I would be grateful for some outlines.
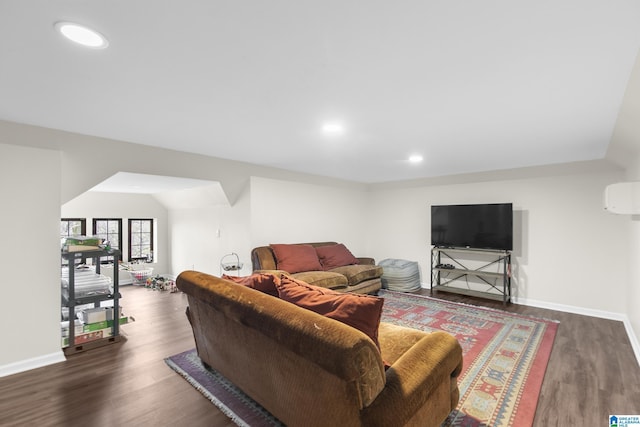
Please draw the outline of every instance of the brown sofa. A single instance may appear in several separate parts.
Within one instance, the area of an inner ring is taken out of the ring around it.
[[[382,288],[381,277],[383,273],[382,267],[376,266],[374,258],[364,257],[355,257],[357,264],[341,266],[325,270],[316,269],[307,271],[291,272],[281,268],[271,246],[262,246],[252,249],[251,256],[253,271],[260,271],[276,273],[286,273],[297,279],[302,280],[309,284],[343,292],[351,292],[367,294],[374,294]],[[337,245],[337,242],[315,242],[313,243],[302,243],[294,245],[309,245],[315,248]]]
[[[187,315],[192,326],[198,354],[203,362],[221,373],[281,421],[290,426],[385,426],[438,426],[456,406],[459,398],[457,378],[462,368],[462,352],[457,340],[444,332],[428,333],[381,322],[378,331],[379,348],[365,333],[346,324],[251,288],[200,272],[185,271],[177,279],[177,287],[188,295]],[[386,370],[383,360],[390,366]]]

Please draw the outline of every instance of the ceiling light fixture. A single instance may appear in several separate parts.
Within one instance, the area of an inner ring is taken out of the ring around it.
[[[322,132],[326,135],[335,136],[344,134],[345,130],[343,125],[341,123],[337,122],[326,122],[322,127]]]
[[[76,23],[66,22],[57,22],[54,26],[63,36],[72,41],[86,47],[97,49],[104,49],[109,45],[108,40],[101,34],[94,30]]]
[[[423,157],[420,155],[411,155],[409,158],[409,162],[412,163],[419,163],[423,161]]]

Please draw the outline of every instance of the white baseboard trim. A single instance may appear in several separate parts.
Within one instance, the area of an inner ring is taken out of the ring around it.
[[[66,359],[62,350],[45,355],[8,364],[0,366],[0,377],[2,377],[18,373],[45,366],[65,361]]]
[[[585,308],[582,307],[549,302],[516,297],[512,295],[512,301],[516,304],[565,312],[613,320],[623,321],[627,317],[625,314]]]
[[[640,343],[637,336],[634,331],[630,321],[627,315],[623,313],[619,313],[568,305],[547,302],[522,298],[511,297],[514,303],[534,307],[548,309],[570,313],[613,320],[622,322],[624,326],[639,366],[640,366]]]
[[[623,321],[626,330],[637,360],[640,366],[640,343],[637,336],[634,331],[628,318],[625,316],[626,320]]]

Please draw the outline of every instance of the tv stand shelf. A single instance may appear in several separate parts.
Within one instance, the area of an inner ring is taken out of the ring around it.
[[[462,294],[500,300],[505,304],[511,300],[511,253],[508,251],[486,250],[470,248],[455,248],[433,247],[431,255],[431,294],[435,290]],[[466,280],[470,277],[474,277],[478,280],[480,285],[489,285],[486,290],[470,289],[468,282],[466,288],[450,286],[451,283],[462,279]],[[443,258],[456,264],[452,268],[442,267]],[[467,267],[463,262],[469,263],[471,258],[481,264],[475,267]],[[487,271],[490,266],[497,266],[499,271]]]

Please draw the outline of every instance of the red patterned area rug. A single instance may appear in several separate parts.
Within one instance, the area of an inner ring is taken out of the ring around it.
[[[503,311],[449,302],[428,297],[384,291],[379,294],[385,298],[383,321],[426,331],[443,330],[455,336],[462,346],[464,358],[463,370],[459,378],[460,402],[442,426],[519,426],[532,426],[540,391],[558,325],[555,321],[514,314]]]
[[[554,321],[524,316],[501,311],[449,302],[418,295],[381,290],[380,296],[385,297],[382,321],[426,331],[444,330],[455,336],[462,346],[464,357],[464,368],[459,378],[460,402],[442,426],[455,426],[473,427],[480,426],[532,426],[539,394],[558,324]],[[264,409],[216,371],[204,368],[194,349],[165,359],[166,363],[203,394],[239,426],[278,426],[283,425]]]

